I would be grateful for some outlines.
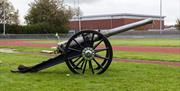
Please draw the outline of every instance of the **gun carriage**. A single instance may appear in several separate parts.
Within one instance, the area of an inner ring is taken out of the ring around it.
[[[59,55],[53,58],[48,59],[47,61],[43,61],[42,63],[37,64],[33,66],[28,67],[23,65],[20,65],[17,70],[12,70],[12,72],[18,72],[22,73],[33,72],[37,72],[44,69],[48,68],[61,63],[66,62],[66,63],[68,67],[73,73],[80,74],[84,74],[88,67],[92,74],[101,74],[105,72],[111,64],[113,56],[113,52],[112,47],[108,39],[108,37],[127,31],[144,25],[149,24],[153,22],[153,20],[149,18],[149,19],[142,20],[137,22],[122,26],[112,29],[100,31],[95,31],[91,30],[81,31],[72,36],[69,40],[58,44],[58,47]]]

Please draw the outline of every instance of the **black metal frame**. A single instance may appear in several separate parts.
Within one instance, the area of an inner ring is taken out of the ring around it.
[[[111,45],[107,38],[102,34],[96,31],[88,30],[86,31],[82,31],[72,36],[67,43],[63,53],[54,58],[52,58],[48,60],[30,67],[27,67],[23,65],[20,65],[17,70],[12,70],[12,72],[18,72],[22,73],[33,72],[37,72],[39,71],[50,67],[61,63],[66,62],[66,63],[68,67],[73,73],[77,73],[77,74],[81,73],[84,74],[86,69],[87,63],[89,63],[89,67],[91,70],[93,74],[100,74],[105,72],[111,63],[113,54]],[[94,54],[91,60],[86,60],[83,58],[82,57],[82,51],[86,48],[91,48],[94,52]],[[83,39],[83,40],[80,44],[77,40],[76,42],[76,38],[80,38],[81,36]],[[106,52],[104,56],[99,55],[96,53],[104,51]],[[97,47],[101,44],[103,43],[105,48],[99,48]],[[92,62],[93,60],[95,65],[96,63],[96,67],[95,68]],[[70,44],[74,42],[76,44],[73,46]],[[79,67],[77,66],[82,65]],[[98,62],[97,59],[97,57],[98,58]],[[76,63],[77,61],[78,63],[78,64]],[[101,61],[99,61],[100,60],[101,58]]]

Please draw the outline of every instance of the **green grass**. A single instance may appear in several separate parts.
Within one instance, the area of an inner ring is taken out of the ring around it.
[[[145,60],[158,61],[167,61],[176,62],[180,62],[180,54],[176,54],[164,53],[148,52],[133,52],[119,51],[115,51],[113,52],[114,54],[114,58],[129,59]]]
[[[68,69],[65,64],[58,65],[56,66],[40,72],[36,73],[21,74],[17,73],[11,73],[10,70],[18,66],[18,64],[22,64],[31,65],[41,61],[47,59],[47,57],[36,55],[30,54],[32,55],[22,54],[10,54],[0,53],[0,58],[3,62],[0,66],[0,87],[1,91],[51,91],[49,90],[56,91],[178,91],[180,88],[180,68],[178,67],[174,67],[158,65],[146,64],[131,63],[113,62],[109,69],[104,74],[100,75],[92,75],[88,74],[82,75],[76,75],[71,73]],[[70,77],[66,76],[66,74],[70,74]]]
[[[53,44],[57,44],[58,42],[58,40],[28,40],[28,42],[35,44],[50,44],[48,43]]]
[[[127,46],[155,46],[170,47],[180,47],[180,39],[109,39],[112,45],[116,45]],[[51,43],[52,44],[56,44],[57,42],[57,40],[25,40],[31,43],[40,44],[47,44]]]
[[[180,47],[180,39],[110,39],[111,44],[114,45],[129,46],[154,46],[169,47]]]
[[[122,51],[118,51],[114,50],[113,53],[114,55],[113,56],[114,58],[127,59],[131,59],[144,60],[159,61],[167,61],[176,62],[180,62],[180,55],[178,54],[164,53],[148,52],[132,52]],[[13,48],[20,52],[26,53],[27,51],[28,55],[30,53],[34,53],[38,55],[42,50],[53,50],[49,48],[41,48],[25,47],[19,47],[15,46],[17,47],[7,46],[1,46],[0,48]]]
[[[71,73],[68,69],[64,63],[42,71],[37,73],[26,73],[28,74],[11,73],[10,70],[17,67],[20,64],[24,64],[30,66],[38,63],[48,59],[48,57],[38,53],[42,50],[48,50],[51,48],[43,48],[25,47],[5,46],[1,46],[0,48],[14,48],[18,51],[29,54],[14,54],[0,53],[0,61],[2,61],[2,64],[0,64],[0,91],[51,91],[49,90],[56,91],[179,91],[180,87],[180,68],[171,66],[162,65],[133,63],[113,62],[110,67],[104,74],[100,75],[84,74],[86,75],[76,75]],[[160,53],[156,53],[132,52],[118,51],[114,51],[114,57],[124,59],[135,59],[150,60],[167,61],[180,62],[180,54]],[[113,40],[111,41],[113,45],[144,46],[155,46],[176,47],[180,47],[179,40],[158,39],[137,39],[133,40],[129,39],[122,39],[120,40]],[[48,41],[44,41],[41,43],[52,43],[54,42]],[[70,76],[66,76],[66,74],[70,74]],[[149,43],[145,41],[149,40]]]

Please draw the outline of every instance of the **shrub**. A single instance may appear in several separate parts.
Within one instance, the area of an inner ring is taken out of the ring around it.
[[[176,26],[179,31],[180,29],[180,19],[177,19],[177,23]]]
[[[0,24],[0,34],[4,33],[3,32],[3,26],[4,25]]]
[[[6,25],[6,33],[9,34],[43,34],[58,33],[67,33],[68,31],[66,28],[58,26],[52,25],[54,24],[41,23],[39,24],[27,25],[21,26],[23,25]],[[4,25],[0,24],[0,33],[3,33],[3,26]]]

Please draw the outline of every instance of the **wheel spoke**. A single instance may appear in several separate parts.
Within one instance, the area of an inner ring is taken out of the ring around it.
[[[76,68],[85,60],[83,59],[81,59],[81,60],[77,63],[78,64],[73,67]]]
[[[91,60],[89,62],[89,66],[92,71],[93,75],[94,73],[94,71]]]
[[[70,50],[78,52],[80,52],[82,51],[74,48],[67,48]]]
[[[86,36],[90,34],[91,33],[87,33],[87,34],[84,35]]]
[[[103,40],[102,39],[92,48],[95,49],[96,49],[96,48]]]
[[[88,44],[84,34],[83,32],[82,35],[85,45],[87,46],[87,44]]]
[[[110,48],[104,48],[100,49],[95,49],[95,53],[96,53],[108,50]]]
[[[75,39],[72,40],[76,42],[75,43],[83,49],[84,47],[79,44]]]
[[[85,60],[85,62],[82,73],[84,74],[86,68],[87,62],[87,60]]]
[[[81,56],[75,60],[74,61],[73,63],[76,63],[81,57]]]
[[[94,42],[94,34],[95,36],[94,32],[92,35],[91,41],[91,45],[93,48]]]
[[[77,55],[67,58],[69,59],[67,60],[75,59],[73,58],[81,57],[83,55],[81,54]]]
[[[101,67],[103,69],[105,68],[94,59],[92,60],[99,66],[97,67]]]
[[[82,69],[83,66],[85,62],[84,60],[83,63],[82,63],[80,68]]]
[[[97,54],[95,54],[95,57],[100,58],[105,60],[109,60],[109,59],[101,56]]]

